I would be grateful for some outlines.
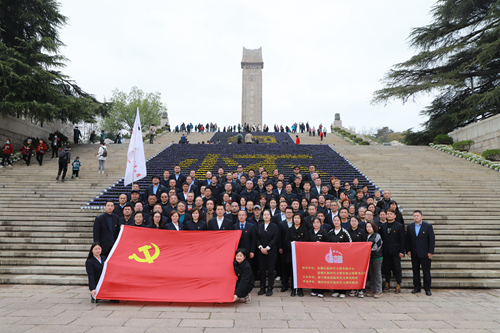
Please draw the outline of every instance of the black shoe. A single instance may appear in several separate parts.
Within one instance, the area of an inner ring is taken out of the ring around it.
[[[282,292],[286,292],[288,289],[288,287],[282,287],[280,291]]]
[[[92,297],[91,298],[91,303],[96,303],[97,300]]]
[[[266,292],[265,288],[260,288],[260,291],[259,289],[258,295],[264,295]]]
[[[303,290],[304,289],[300,288],[298,289],[298,293],[297,293],[299,297],[304,297]]]
[[[273,288],[268,288],[268,290],[266,294],[266,296],[272,296],[273,294]]]
[[[292,289],[290,296],[293,297],[297,296],[296,295],[296,289]]]
[[[416,293],[420,293],[421,291],[421,289],[419,288],[416,288],[410,292],[414,294]]]
[[[426,292],[425,292],[427,296],[431,296],[432,294],[430,290],[426,290]]]
[[[57,175],[56,180],[59,180],[59,176],[58,177]]]

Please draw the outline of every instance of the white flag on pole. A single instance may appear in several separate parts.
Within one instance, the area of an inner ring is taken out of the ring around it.
[[[143,178],[147,175],[146,163],[143,144],[142,130],[141,125],[139,111],[138,107],[136,117],[133,128],[128,150],[127,157],[127,164],[124,184],[128,185],[133,182],[139,180]]]

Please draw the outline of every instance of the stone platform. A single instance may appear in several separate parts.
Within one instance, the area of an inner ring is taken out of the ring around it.
[[[405,290],[402,294],[385,293],[381,299],[348,297],[343,300],[329,296],[322,299],[308,295],[302,298],[289,296],[289,292],[285,293],[276,292],[272,297],[257,296],[257,288],[252,293],[252,303],[206,304],[127,302],[116,304],[103,301],[96,306],[90,303],[89,288],[72,286],[14,285],[0,285],[0,332],[5,333],[13,332],[88,333],[107,332],[150,333],[160,332],[205,333],[241,332],[246,333],[320,333],[324,332],[367,333],[458,333],[462,332],[487,333],[500,332],[500,290],[436,290],[431,298],[422,294],[414,295]]]

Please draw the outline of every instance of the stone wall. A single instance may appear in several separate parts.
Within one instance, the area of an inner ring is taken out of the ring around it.
[[[3,144],[8,137],[14,146],[14,150],[18,151],[23,144],[23,140],[29,137],[41,138],[47,141],[49,134],[57,130],[59,130],[70,138],[72,138],[72,126],[69,124],[63,124],[60,122],[46,124],[42,127],[29,121],[8,116],[4,116],[0,115],[0,142]]]
[[[481,121],[456,130],[447,134],[454,138],[454,142],[466,140],[472,140],[475,142],[470,151],[477,153],[481,153],[486,150],[491,149],[500,149],[500,115],[497,115]]]

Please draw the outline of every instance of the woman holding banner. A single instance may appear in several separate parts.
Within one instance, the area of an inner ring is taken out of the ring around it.
[[[337,214],[333,219],[334,228],[329,231],[329,236],[330,242],[350,242],[352,241],[349,234],[346,229],[342,228],[342,223],[340,218]],[[345,298],[346,294],[346,290],[334,290],[332,297],[336,297]]]
[[[327,242],[329,241],[329,237],[327,231],[321,227],[323,223],[321,219],[317,217],[313,219],[312,224],[313,229],[309,230],[309,241],[312,242]],[[313,289],[311,293],[312,296],[317,296],[323,299],[324,293],[327,291],[324,289]],[[321,214],[323,214],[322,211]],[[320,215],[320,213],[317,214]]]
[[[95,299],[96,295],[96,288],[102,273],[103,267],[106,257],[101,255],[102,250],[101,246],[97,243],[92,243],[86,262],[86,270],[88,275],[89,287],[91,294],[91,302],[95,303],[99,301]]]
[[[257,253],[260,275],[260,290],[257,295],[267,294],[266,296],[273,296],[273,291],[275,276],[275,271],[280,233],[278,227],[275,223],[271,223],[271,212],[266,209],[262,215],[263,220],[264,221],[257,226],[257,239],[258,249]],[[268,284],[267,293],[266,291],[266,274],[267,272]]]
[[[238,248],[235,254],[234,269],[237,279],[234,298],[232,302],[235,302],[239,299],[244,299],[245,303],[249,304],[251,301],[250,293],[254,287],[255,282],[251,267],[249,263],[246,259],[247,255],[246,249]]]
[[[302,216],[299,214],[295,214],[293,217],[293,225],[288,229],[289,235],[289,242],[302,241],[308,241],[309,239],[308,229],[304,224]],[[297,295],[300,297],[304,296],[302,287],[297,289],[293,288],[291,292],[291,296],[294,297]],[[286,259],[288,263],[292,261],[291,255],[291,251],[289,251],[290,255]],[[293,274],[289,274],[292,278],[292,286],[293,284]]]

